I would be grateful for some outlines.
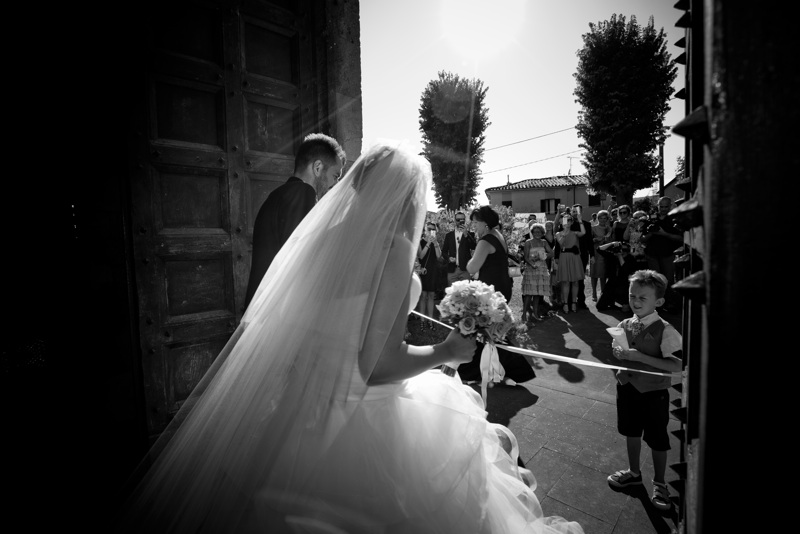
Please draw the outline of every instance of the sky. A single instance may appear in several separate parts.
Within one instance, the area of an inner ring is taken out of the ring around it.
[[[673,44],[685,35],[685,30],[674,25],[683,12],[674,8],[673,0],[360,0],[363,133],[364,150],[380,138],[407,141],[416,150],[422,150],[419,116],[420,98],[427,84],[444,70],[468,79],[480,79],[487,90],[485,102],[491,124],[486,130],[485,152],[476,203],[489,204],[484,189],[529,179],[584,173],[576,126],[580,107],[574,95],[578,52],[583,46],[582,35],[589,32],[589,24],[609,20],[613,14],[636,17],[639,26],[645,26],[652,15],[656,30],[663,28],[667,37],[667,51],[673,59],[685,51]],[[664,148],[665,183],[674,177],[678,157],[684,153],[684,140],[668,130],[686,115],[685,100],[673,99],[664,121],[669,135]],[[679,64],[674,86],[675,92],[685,86],[685,66]],[[428,193],[428,210],[437,210],[434,194]],[[646,188],[637,194],[650,194]]]

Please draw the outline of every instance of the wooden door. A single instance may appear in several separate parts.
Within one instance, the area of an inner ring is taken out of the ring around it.
[[[144,20],[140,106],[133,111],[135,137],[131,145],[131,210],[143,376],[149,434],[161,432],[231,335],[241,318],[250,262],[252,224],[258,209],[268,194],[292,173],[295,147],[303,134],[313,129],[317,112],[310,21],[300,2],[242,2],[237,5],[220,1],[152,4]]]

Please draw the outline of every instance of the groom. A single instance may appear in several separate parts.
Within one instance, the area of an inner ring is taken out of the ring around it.
[[[462,212],[455,213],[455,230],[448,232],[445,236],[442,251],[442,257],[446,259],[447,263],[447,272],[448,286],[459,280],[470,280],[470,275],[466,267],[476,246],[476,241],[474,235],[470,232],[466,230],[466,215]]]
[[[251,267],[245,299],[245,308],[249,304],[273,259],[295,229],[316,203],[338,180],[341,175],[346,159],[346,153],[335,139],[320,133],[313,133],[306,136],[297,150],[293,175],[282,185],[270,193],[260,208],[254,223]]]

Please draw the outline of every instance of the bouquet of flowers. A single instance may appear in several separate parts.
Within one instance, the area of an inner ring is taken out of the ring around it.
[[[493,286],[474,280],[455,281],[446,291],[446,295],[437,306],[443,321],[451,323],[459,330],[462,335],[476,335],[480,341],[487,343],[498,341],[503,341],[515,322],[513,314],[504,296],[499,292],[495,291]]]
[[[544,261],[547,259],[547,255],[546,251],[542,248],[534,248],[532,251],[532,258],[535,262],[540,261]]]
[[[500,362],[494,342],[506,342],[509,336],[515,344],[527,345],[529,340],[525,327],[516,322],[512,312],[504,296],[492,286],[479,281],[456,281],[446,289],[446,295],[437,307],[443,321],[450,322],[464,336],[474,335],[485,344],[481,356],[480,367],[482,379],[481,387],[483,400],[486,402],[486,391],[489,383],[503,380],[505,372]],[[442,365],[442,372],[450,376],[455,376],[455,369],[449,365]]]

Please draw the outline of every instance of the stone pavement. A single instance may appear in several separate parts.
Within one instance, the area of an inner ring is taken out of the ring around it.
[[[678,518],[677,507],[668,513],[656,509],[651,502],[653,467],[649,448],[643,443],[641,461],[644,485],[622,491],[612,489],[607,482],[607,476],[628,466],[625,438],[616,432],[615,380],[613,370],[579,365],[536,357],[533,362],[537,377],[527,383],[514,386],[497,386],[487,391],[488,420],[508,426],[518,438],[521,458],[537,479],[536,493],[546,515],[557,515],[580,522],[587,534],[632,534],[669,533],[677,530]],[[615,365],[621,363],[611,355],[611,339],[605,329],[630,315],[619,311],[598,311],[590,296],[586,302],[590,309],[566,314],[560,312],[531,327],[531,336],[541,352]],[[679,462],[679,440],[670,433],[671,446],[667,466]],[[680,331],[680,316],[660,313]],[[680,429],[679,421],[671,415],[669,432]],[[668,466],[666,477],[668,483],[679,478]],[[671,401],[679,400],[680,392],[670,388]],[[678,495],[671,486],[670,495]],[[519,295],[518,286],[513,293]]]

